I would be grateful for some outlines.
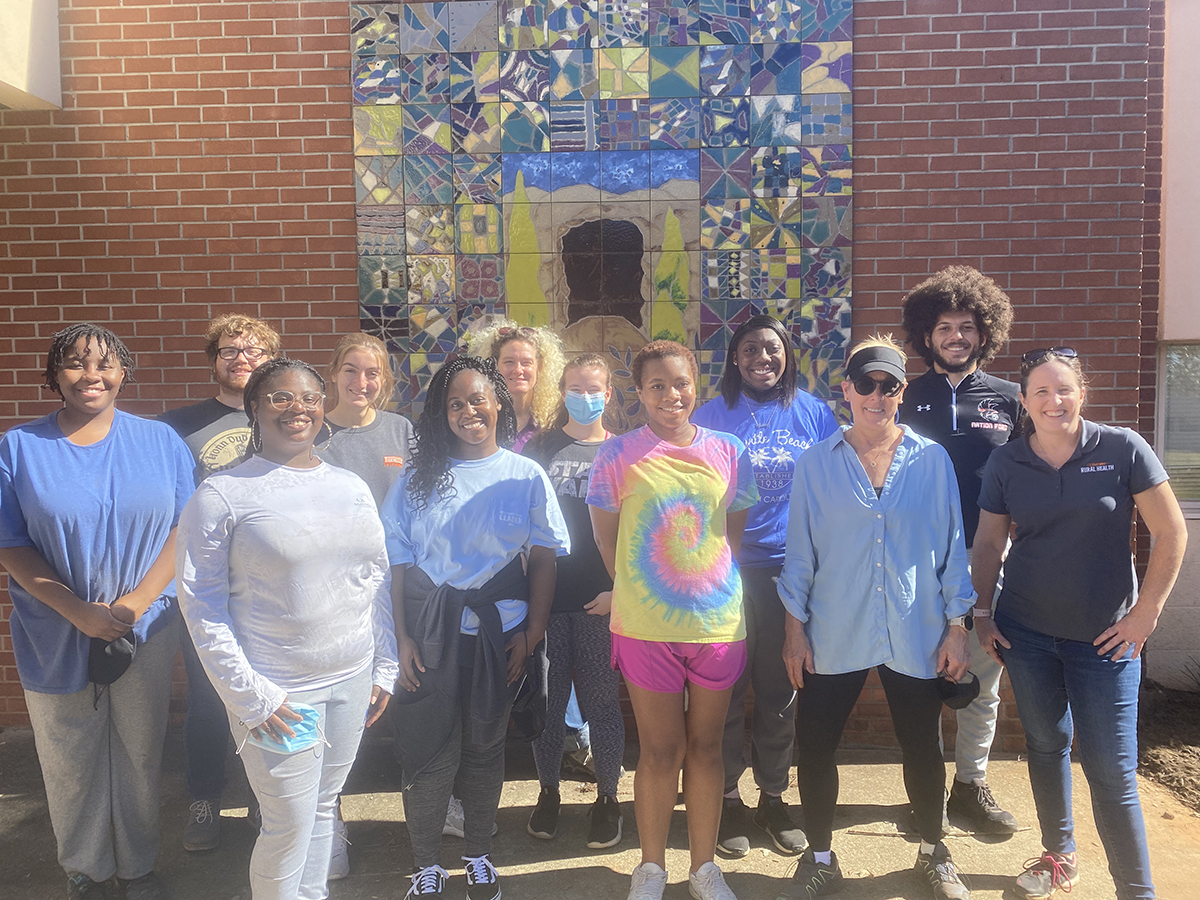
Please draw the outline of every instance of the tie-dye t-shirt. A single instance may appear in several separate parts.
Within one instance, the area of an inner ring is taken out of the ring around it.
[[[620,515],[610,631],[629,638],[669,642],[715,643],[743,640],[745,633],[740,574],[725,537],[726,513],[750,508],[759,498],[746,448],[736,437],[698,427],[692,444],[682,448],[660,440],[648,426],[610,440],[599,448],[591,471],[587,504]]]

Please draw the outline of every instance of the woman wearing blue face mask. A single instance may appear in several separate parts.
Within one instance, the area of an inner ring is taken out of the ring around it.
[[[609,629],[612,583],[593,537],[586,499],[591,466],[600,445],[610,436],[601,419],[611,392],[611,374],[604,357],[590,352],[568,362],[559,385],[564,399],[553,428],[534,437],[522,452],[547,469],[570,533],[572,552],[558,561],[558,577],[546,638],[549,672],[546,728],[533,745],[541,786],[539,800],[526,828],[532,836],[548,840],[556,835],[560,802],[559,775],[564,743],[565,716],[574,673],[580,708],[589,726],[599,795],[591,810],[587,846],[596,850],[616,845],[622,836],[622,817],[616,795],[624,746],[624,725],[618,698],[618,677],[611,665],[611,639]]]

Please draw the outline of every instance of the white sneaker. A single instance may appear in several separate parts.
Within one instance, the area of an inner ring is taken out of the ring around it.
[[[656,864],[645,861],[633,870],[631,881],[631,888],[626,900],[661,900],[667,883],[667,872]]]
[[[339,803],[335,810],[334,829],[329,870],[327,880],[332,881],[344,879],[350,874],[350,866],[348,856],[348,848],[349,842],[346,824],[343,820]]]
[[[723,874],[717,865],[710,861],[701,866],[699,870],[689,874],[689,894],[696,900],[737,900],[735,895],[725,882]]]
[[[444,836],[451,836],[464,839],[464,812],[462,803],[452,794],[449,800],[446,817],[442,832]],[[491,833],[494,837],[498,831],[498,823],[494,822]]]

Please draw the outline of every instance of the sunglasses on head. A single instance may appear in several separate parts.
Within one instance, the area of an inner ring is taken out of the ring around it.
[[[891,375],[886,375],[882,381],[878,381],[866,374],[852,380],[853,387],[858,394],[864,396],[870,396],[878,389],[882,390],[883,397],[894,397],[899,394],[903,386],[903,382]]]
[[[1023,354],[1021,358],[1021,366],[1032,366],[1039,363],[1049,356],[1053,356],[1066,359],[1078,358],[1077,351],[1071,347],[1059,346],[1060,347],[1034,349]]]

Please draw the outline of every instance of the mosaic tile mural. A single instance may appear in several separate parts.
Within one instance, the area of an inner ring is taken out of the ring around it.
[[[633,415],[637,400],[628,383],[628,367],[637,348],[663,335],[692,347],[700,362],[702,398],[714,395],[731,333],[753,313],[768,312],[789,328],[808,389],[827,398],[849,338],[852,285],[852,0],[448,0],[441,2],[372,2],[351,4],[352,82],[361,318],[363,329],[382,338],[392,350],[399,410],[419,414],[429,379],[479,324],[499,316],[555,329],[569,353],[596,349],[611,357],[623,410]]]

